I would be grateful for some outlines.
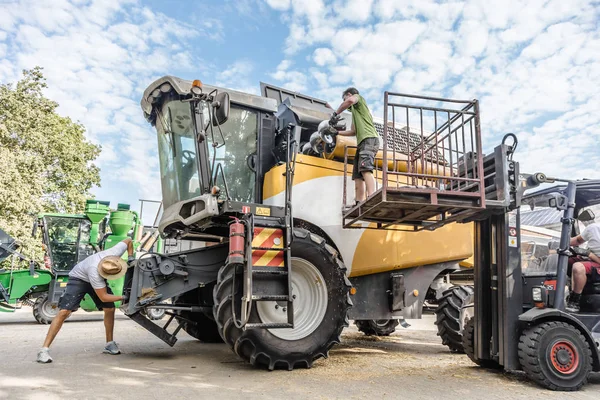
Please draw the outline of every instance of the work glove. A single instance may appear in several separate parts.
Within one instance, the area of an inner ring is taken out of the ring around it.
[[[123,292],[122,297],[121,303],[123,304],[127,304],[129,300],[129,296],[128,293],[124,293]]]
[[[135,256],[131,255],[129,257],[128,255],[128,259],[127,263],[129,267],[130,267],[134,266],[135,260],[136,262]]]
[[[333,127],[337,125],[342,118],[341,116],[340,116],[335,112],[334,111],[329,121],[329,125]]]

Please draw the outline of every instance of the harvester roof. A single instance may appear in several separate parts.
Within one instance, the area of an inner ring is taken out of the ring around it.
[[[156,117],[153,107],[154,104],[161,103],[168,93],[174,92],[180,95],[190,95],[193,81],[186,80],[171,76],[164,76],[151,83],[145,91],[141,100],[141,107],[147,120],[154,125]],[[202,89],[204,93],[209,93],[215,89],[221,92],[226,92],[229,94],[231,103],[259,109],[269,112],[276,112],[277,106],[274,100],[251,94],[224,88],[202,84]]]

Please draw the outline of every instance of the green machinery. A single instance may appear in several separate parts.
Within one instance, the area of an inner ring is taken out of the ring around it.
[[[146,250],[153,245],[157,251],[162,250],[162,241],[159,239],[149,247],[148,241],[151,237],[148,233],[142,238],[144,228],[140,216],[126,204],[118,204],[117,210],[111,210],[109,202],[93,200],[87,200],[84,214],[55,214],[47,213],[39,214],[33,228],[33,236],[40,230],[45,254],[43,268],[35,268],[32,262],[29,270],[12,270],[0,272],[0,282],[4,296],[0,295],[0,311],[14,311],[20,303],[32,306],[35,319],[42,324],[50,323],[58,311],[57,304],[67,285],[69,273],[73,266],[95,252],[111,248],[127,237],[132,237],[136,248],[143,246]],[[96,311],[95,303],[87,294],[79,306],[86,311]],[[122,293],[123,279],[108,282],[115,295]]]

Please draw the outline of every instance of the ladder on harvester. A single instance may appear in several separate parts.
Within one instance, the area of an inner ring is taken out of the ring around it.
[[[292,189],[295,165],[297,143],[294,137],[294,127],[290,125],[283,130],[286,143],[285,193],[284,216],[279,217],[260,215],[249,213],[243,218],[246,226],[246,246],[243,279],[243,293],[240,325],[247,329],[262,329],[293,328],[293,304],[294,296],[292,292],[291,247],[293,239],[292,196]],[[274,312],[267,315],[261,314],[262,323],[255,323],[249,322],[252,307],[258,302],[271,302]]]

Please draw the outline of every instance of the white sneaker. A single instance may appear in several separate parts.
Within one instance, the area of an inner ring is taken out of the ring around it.
[[[121,353],[116,342],[114,341],[112,341],[107,343],[103,351],[103,353],[105,353],[113,355],[117,355]]]
[[[51,363],[53,360],[51,356],[49,354],[49,350],[46,346],[46,348],[43,348],[38,352],[37,357],[37,362],[40,363]]]

